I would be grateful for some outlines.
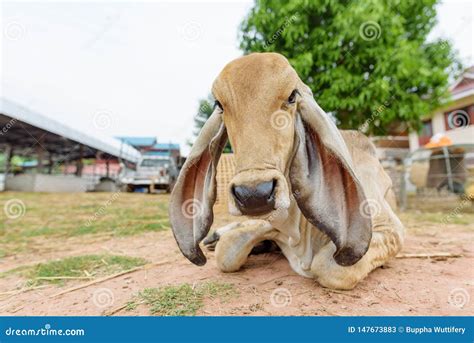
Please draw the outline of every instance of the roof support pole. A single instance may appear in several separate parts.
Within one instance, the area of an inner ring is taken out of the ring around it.
[[[106,162],[106,177],[109,178],[110,173],[110,169],[109,160],[107,157]]]
[[[448,183],[449,191],[454,192],[454,187],[452,173],[450,157],[449,151],[447,147],[445,145],[443,148],[444,158],[445,156],[445,162],[448,180]]]
[[[7,144],[5,147],[5,178],[6,178],[10,170],[11,166],[11,160],[13,156],[13,149],[11,144]]]
[[[76,163],[76,176],[82,176],[83,166],[83,161],[84,149],[83,145],[80,145],[79,148],[79,157]]]
[[[53,166],[53,155],[51,151],[49,154],[49,161],[48,170],[48,174],[52,174]]]
[[[40,173],[43,171],[43,164],[44,154],[44,150],[40,144],[39,143],[36,147],[37,162],[37,166],[36,171]]]

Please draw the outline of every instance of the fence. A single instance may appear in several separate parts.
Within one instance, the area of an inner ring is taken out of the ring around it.
[[[391,175],[393,180],[399,180],[393,183],[398,184],[398,197],[401,209],[404,209],[411,206],[409,202],[410,199],[421,200],[428,202],[439,202],[443,200],[462,198],[466,198],[474,199],[474,144],[471,145],[457,145],[428,149],[421,149],[415,152],[400,166],[398,176]]]

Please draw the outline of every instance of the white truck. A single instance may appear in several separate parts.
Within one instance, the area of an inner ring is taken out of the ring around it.
[[[143,155],[143,156],[137,165],[136,170],[125,170],[121,176],[120,181],[127,191],[133,192],[137,189],[148,189],[148,193],[153,193],[157,190],[164,190],[169,193],[172,189],[176,181],[179,171],[174,159],[170,156],[163,156]]]

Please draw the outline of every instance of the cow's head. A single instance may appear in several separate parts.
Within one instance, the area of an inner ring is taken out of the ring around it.
[[[199,246],[199,242],[206,236],[213,221],[212,207],[216,197],[216,167],[223,148],[229,138],[234,153],[236,172],[229,186],[229,207],[231,214],[270,220],[287,216],[293,198],[305,217],[314,225],[328,235],[337,247],[334,258],[341,265],[352,265],[366,253],[371,237],[371,220],[360,213],[359,206],[366,198],[354,171],[348,149],[341,135],[331,119],[316,103],[309,88],[300,79],[285,57],[274,53],[260,53],[245,56],[230,62],[222,71],[214,82],[213,91],[216,102],[214,112],[204,126],[181,172],[173,192],[170,207],[171,223],[175,237],[182,252],[193,264],[204,265],[206,259]]]

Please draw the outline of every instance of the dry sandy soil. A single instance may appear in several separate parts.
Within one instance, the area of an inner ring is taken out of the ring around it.
[[[91,254],[111,254],[145,258],[150,263],[138,270],[59,295],[59,293],[90,281],[72,280],[62,285],[48,284],[32,287],[26,285],[24,276],[17,273],[7,273],[0,278],[0,315],[150,315],[150,307],[142,303],[130,310],[125,305],[143,289],[188,283],[194,286],[211,281],[231,284],[236,293],[227,297],[205,297],[203,306],[196,311],[198,315],[405,315],[474,315],[474,257],[472,204],[465,205],[453,222],[446,225],[435,222],[450,211],[410,210],[400,215],[407,228],[407,238],[402,254],[435,253],[453,253],[462,257],[436,258],[397,258],[372,273],[352,291],[337,291],[325,289],[310,279],[303,278],[292,271],[284,257],[279,253],[273,253],[251,256],[243,269],[237,273],[223,274],[216,268],[213,252],[207,252],[208,262],[204,267],[194,266],[180,254],[169,229],[144,231],[131,235],[104,234],[100,232],[70,236],[58,235],[36,236],[26,239],[18,249],[12,249],[11,242],[3,240],[4,255],[0,261],[0,271],[4,272],[18,267],[71,256]],[[49,204],[40,216],[47,217],[70,203],[81,201],[81,196],[55,196],[42,195]],[[122,194],[114,207],[133,202],[167,202],[168,195]],[[111,195],[83,195],[85,201],[94,196],[99,197],[99,203]],[[0,200],[4,202],[10,198],[17,198],[23,195],[9,193]],[[7,219],[2,234],[12,228]],[[28,204],[36,198],[26,198],[27,216]],[[104,299],[97,301],[97,294],[102,294]],[[460,205],[453,204],[449,207],[453,209]],[[79,219],[71,218],[73,222]]]

